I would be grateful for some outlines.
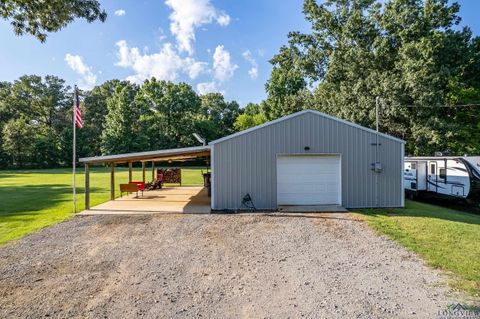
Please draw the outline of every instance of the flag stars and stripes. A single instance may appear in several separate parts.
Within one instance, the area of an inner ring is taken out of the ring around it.
[[[76,90],[75,95],[75,103],[74,107],[75,119],[75,123],[78,128],[82,128],[83,126],[82,116],[80,106],[80,102],[78,93]]]

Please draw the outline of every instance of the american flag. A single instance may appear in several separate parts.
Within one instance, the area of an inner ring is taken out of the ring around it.
[[[80,106],[80,102],[78,92],[79,91],[75,90],[75,97],[74,114],[75,123],[78,128],[82,128],[83,126],[82,116]]]

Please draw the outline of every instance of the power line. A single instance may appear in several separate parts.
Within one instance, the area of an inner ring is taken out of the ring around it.
[[[480,104],[460,104],[456,105],[398,105],[398,107],[417,108],[453,108],[472,107],[480,107]]]
[[[384,107],[394,107],[415,108],[455,108],[480,107],[479,103],[458,104],[446,105],[439,105],[441,104],[433,105],[407,105],[403,104],[397,105],[392,105],[383,99],[377,96],[376,101],[376,106],[380,100],[381,106]]]

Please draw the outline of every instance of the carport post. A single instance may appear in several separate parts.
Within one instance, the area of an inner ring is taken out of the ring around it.
[[[90,208],[90,190],[89,171],[89,165],[87,162],[85,165],[85,210],[89,210]]]
[[[146,162],[142,161],[142,180],[145,184],[145,163]]]
[[[155,161],[152,161],[152,182],[155,178]]]
[[[132,162],[128,162],[129,176],[129,182],[132,182]]]
[[[111,200],[114,200],[115,198],[115,164],[113,161],[111,164]]]

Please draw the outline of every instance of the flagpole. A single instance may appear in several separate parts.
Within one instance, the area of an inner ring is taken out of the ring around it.
[[[76,109],[77,91],[77,87],[75,84],[74,88],[73,101],[72,115],[73,129],[73,156],[72,160],[73,178],[73,212],[75,215],[76,211],[76,121],[75,116],[76,118],[76,112],[75,107]]]

